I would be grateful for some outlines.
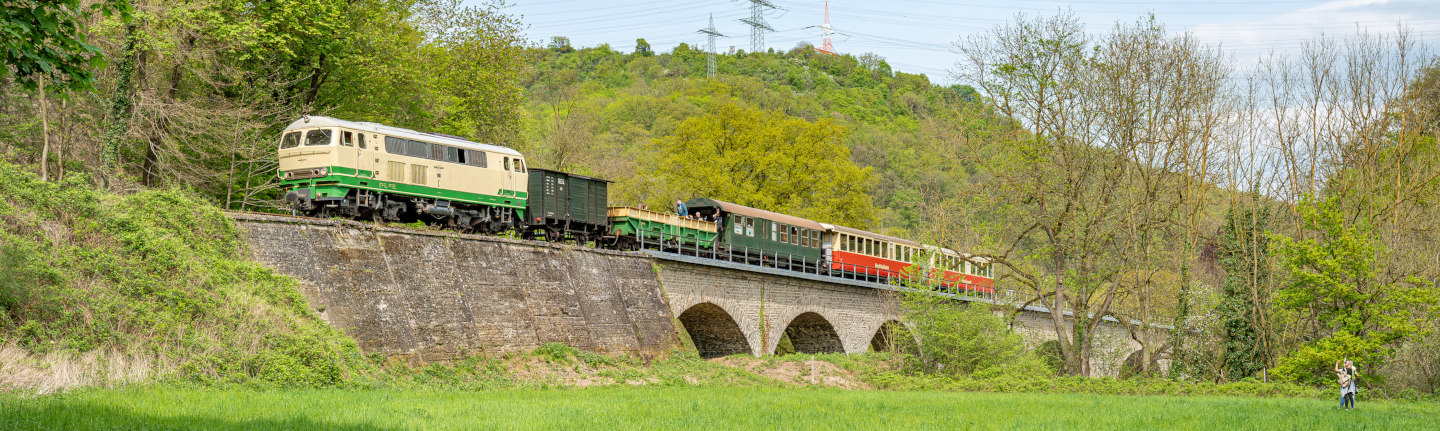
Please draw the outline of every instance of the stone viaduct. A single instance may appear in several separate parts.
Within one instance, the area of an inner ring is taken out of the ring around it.
[[[654,357],[682,347],[681,337],[688,337],[703,358],[745,353],[756,355],[772,354],[786,337],[797,353],[859,353],[885,344],[883,326],[900,324],[900,311],[887,285],[650,251],[622,252],[484,236],[384,227],[356,222],[231,213],[256,261],[299,281],[301,290],[319,315],[354,338],[363,350],[420,361],[442,361],[466,354],[496,354],[532,350],[546,343],[563,343],[582,350]],[[1104,326],[1092,367],[1098,375],[1116,374],[1125,355],[1139,347],[1119,323]],[[1022,311],[1015,328],[1033,345],[1054,338],[1053,326],[1043,310]]]

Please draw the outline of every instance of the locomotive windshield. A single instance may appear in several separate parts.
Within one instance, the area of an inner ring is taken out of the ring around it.
[[[318,146],[329,145],[331,142],[332,131],[328,129],[321,129],[317,130],[312,130],[306,133],[306,146]]]
[[[281,147],[283,149],[290,148],[294,148],[299,146],[300,140],[300,132],[291,132],[283,135]]]

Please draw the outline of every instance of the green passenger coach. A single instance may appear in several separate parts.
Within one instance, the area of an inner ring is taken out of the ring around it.
[[[823,260],[824,227],[820,223],[806,219],[707,198],[696,198],[686,202],[689,214],[705,218],[713,218],[718,214],[722,225],[719,229],[719,241],[726,246],[730,254],[755,254],[760,252],[774,256],[777,265],[798,264],[817,264]]]

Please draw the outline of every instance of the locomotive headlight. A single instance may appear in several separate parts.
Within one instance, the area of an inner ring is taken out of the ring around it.
[[[328,169],[326,168],[320,168],[318,171],[318,176],[326,176],[328,173]]]

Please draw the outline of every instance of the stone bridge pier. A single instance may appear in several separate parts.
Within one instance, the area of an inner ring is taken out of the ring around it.
[[[862,353],[875,346],[886,346],[884,325],[898,322],[901,314],[898,304],[886,290],[839,284],[786,271],[769,273],[762,268],[748,267],[731,268],[728,262],[706,261],[686,261],[672,255],[656,256],[657,272],[673,314],[694,343],[700,356],[708,358],[741,353],[756,355],[774,354],[782,338],[787,336],[798,353]]]

